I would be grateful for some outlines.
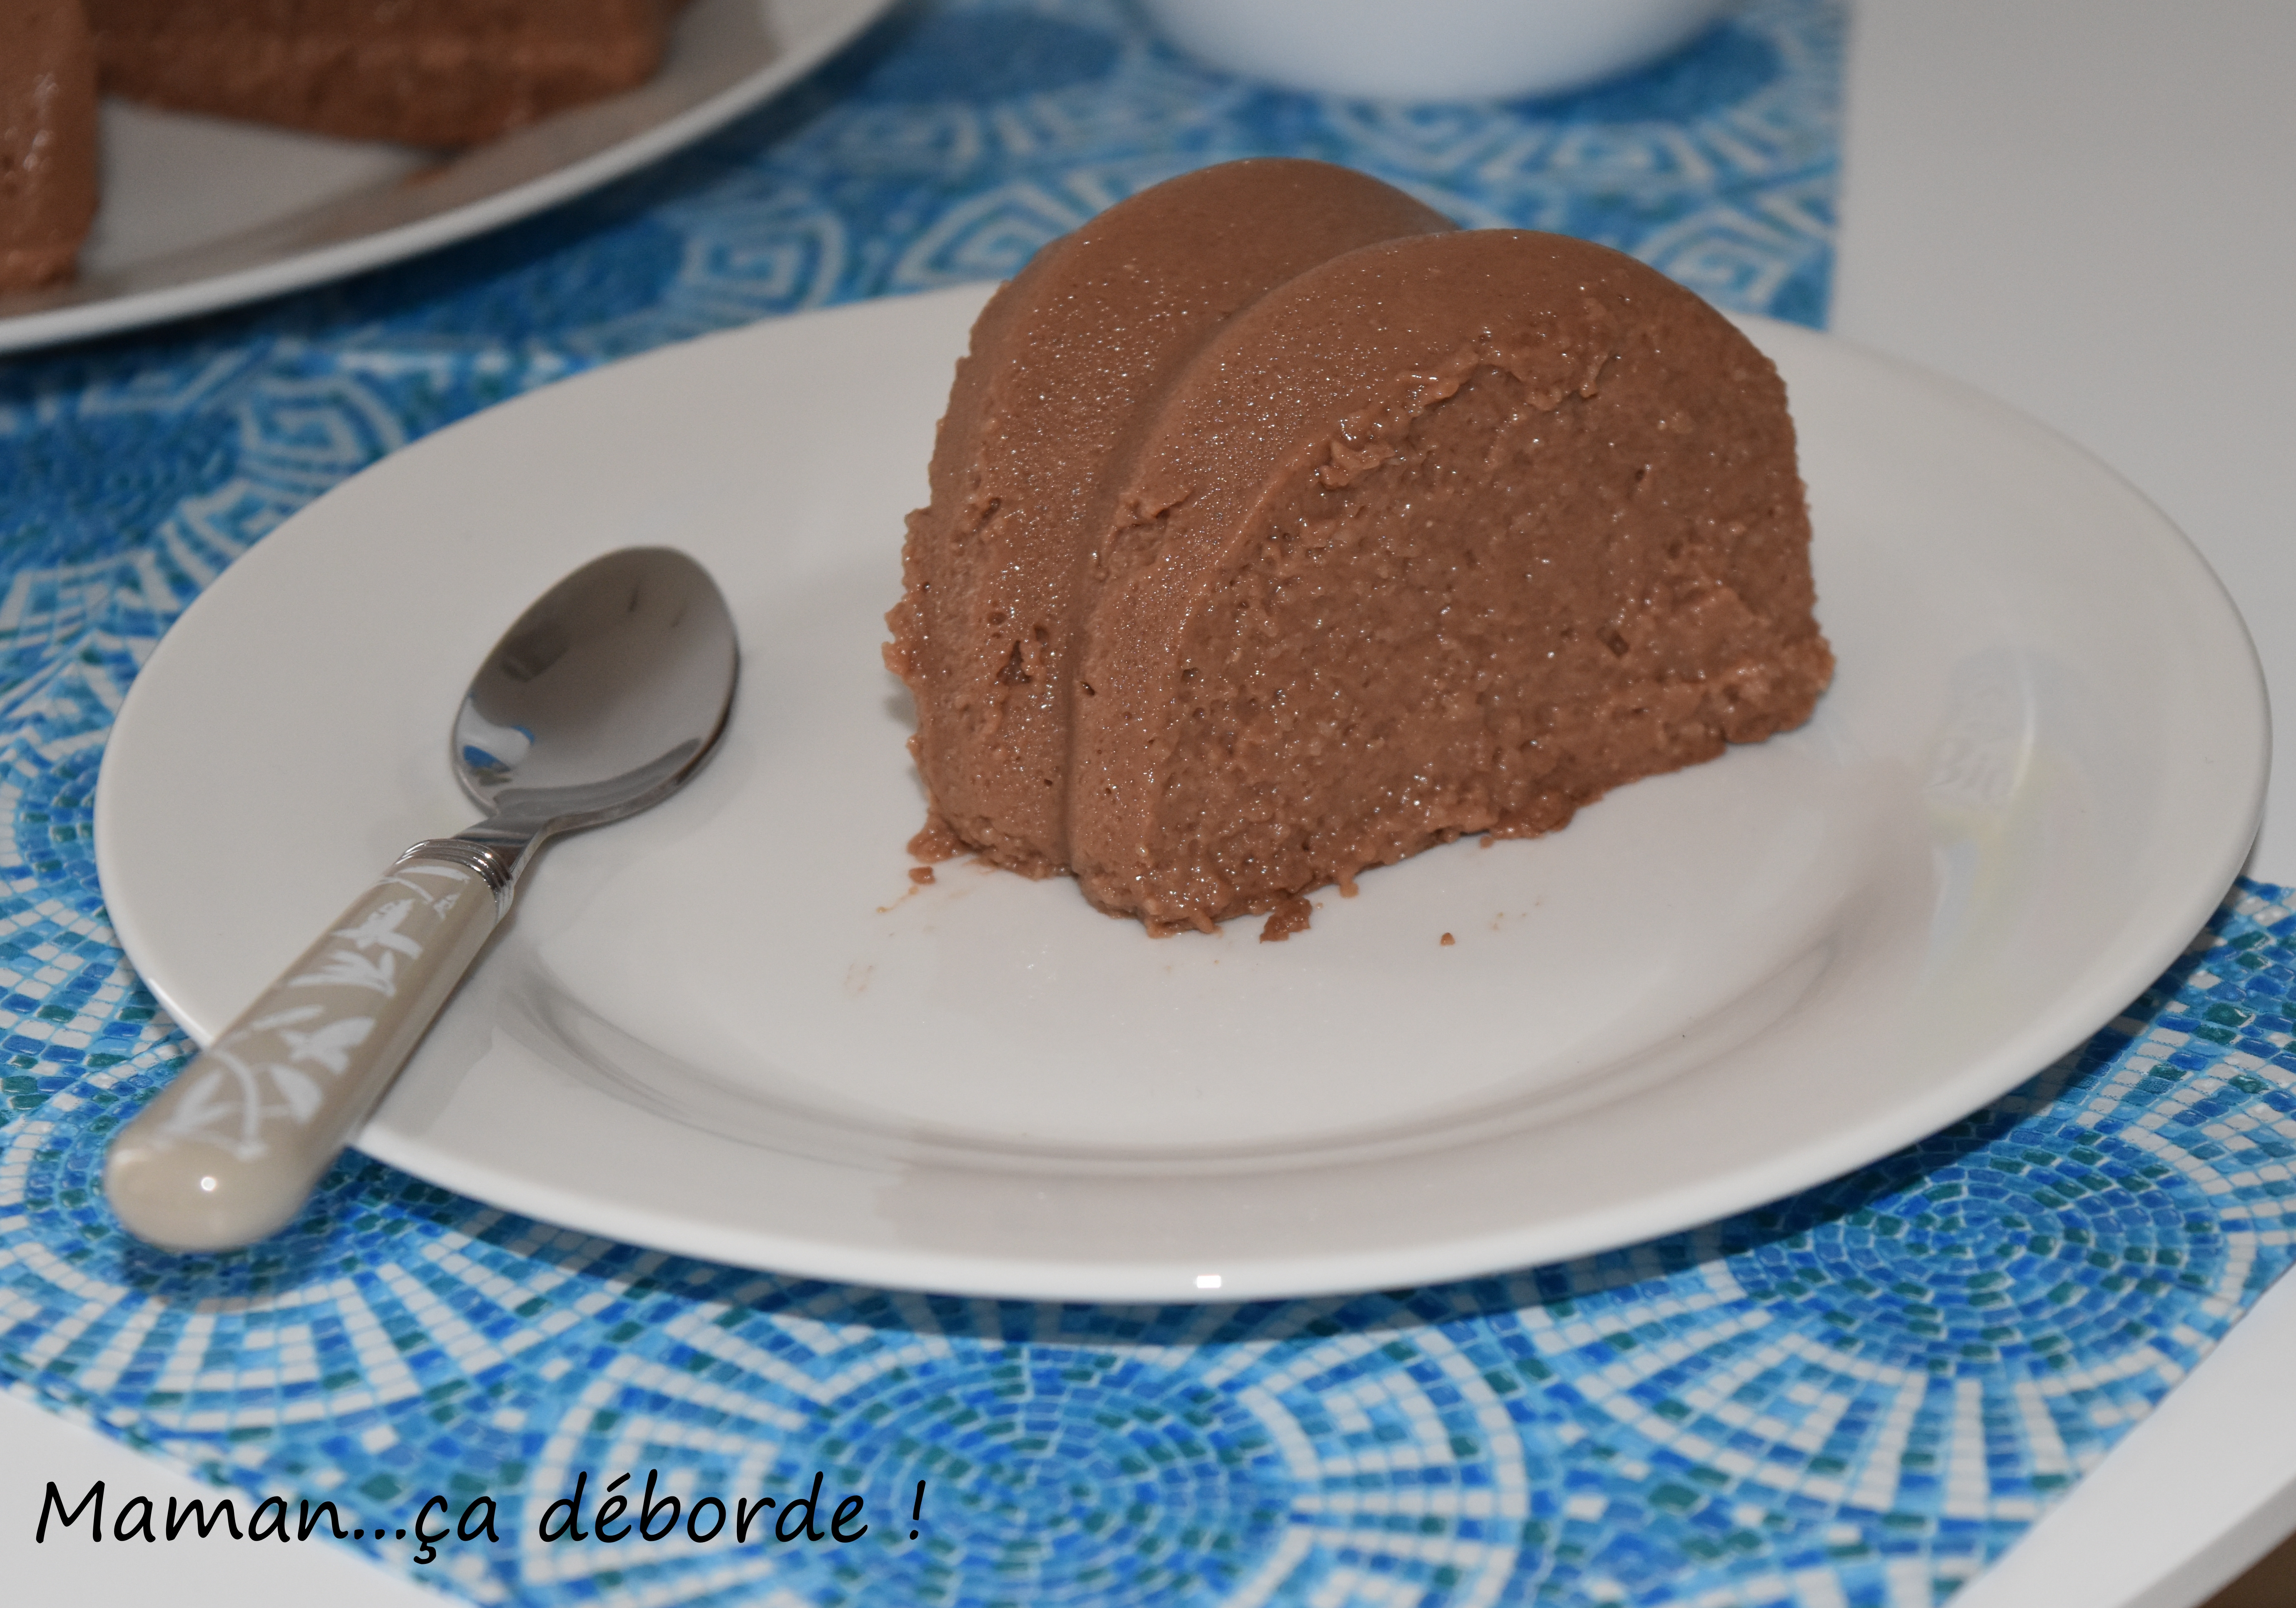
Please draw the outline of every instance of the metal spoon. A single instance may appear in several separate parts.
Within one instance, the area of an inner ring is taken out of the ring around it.
[[[250,1244],[284,1226],[384,1092],[512,902],[520,874],[548,836],[626,817],[666,799],[701,766],[725,726],[739,667],[732,618],[708,573],[681,552],[627,548],[597,559],[562,579],[520,618],[480,668],[454,722],[451,760],[459,782],[487,816],[457,837],[418,842],[112,1141],[104,1186],[119,1221],[141,1239],[168,1249],[201,1251]]]

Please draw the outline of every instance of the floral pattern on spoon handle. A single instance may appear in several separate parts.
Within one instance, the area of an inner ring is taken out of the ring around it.
[[[414,846],[126,1128],[111,1147],[104,1182],[121,1224],[147,1242],[176,1251],[213,1250],[251,1243],[284,1226],[384,1092],[498,922],[512,863],[500,850],[463,840],[433,840]]]

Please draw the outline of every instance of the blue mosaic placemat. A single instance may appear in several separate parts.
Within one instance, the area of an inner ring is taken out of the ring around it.
[[[407,440],[506,396],[663,341],[806,307],[1002,274],[1104,203],[1183,168],[1246,153],[1316,154],[1380,172],[1465,221],[1562,228],[1631,250],[1727,307],[1823,323],[1830,258],[1842,13],[1830,0],[1759,0],[1680,57],[1620,85],[1545,103],[1406,112],[1278,94],[1201,71],[1162,48],[1112,0],[909,7],[793,95],[702,147],[551,216],[406,267],[252,310],[13,363],[0,372],[0,1374],[13,1390],[233,1489],[234,1524],[341,1527],[381,1562],[482,1602],[663,1604],[1911,1604],[1935,1602],[2001,1550],[2194,1365],[2290,1259],[2296,1147],[2296,926],[2276,889],[2245,884],[2182,964],[2087,1047],[2000,1103],[1911,1150],[1773,1209],[1584,1262],[1432,1289],[1258,1305],[1142,1309],[979,1302],[790,1280],[650,1253],[501,1214],[354,1157],[288,1234],[239,1255],[178,1259],[137,1248],[103,1214],[95,1182],[107,1135],[189,1051],[133,977],[105,924],[89,847],[89,798],[111,716],[160,633],[232,558],[314,496]],[[463,1531],[415,1562],[440,1513]],[[115,1492],[108,1534],[144,1522]]]

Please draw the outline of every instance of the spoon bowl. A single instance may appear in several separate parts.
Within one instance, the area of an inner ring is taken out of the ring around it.
[[[604,824],[643,810],[673,791],[713,744],[728,710],[739,659],[734,630],[724,601],[706,571],[684,553],[644,547],[607,554],[565,578],[529,608],[482,663],[456,713],[449,759],[462,786],[491,821],[513,828],[560,831]]]

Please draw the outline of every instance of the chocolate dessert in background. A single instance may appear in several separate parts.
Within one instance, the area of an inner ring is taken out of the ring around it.
[[[95,74],[89,37],[78,0],[0,0],[0,294],[69,280],[95,209],[97,180]]]
[[[1389,186],[1316,163],[1254,161],[1188,175],[1127,200],[1040,254],[981,313],[939,433],[930,506],[912,516],[888,660],[917,700],[916,756],[933,813],[914,849],[927,856],[964,848],[1031,875],[1073,873],[1093,904],[1163,933],[1266,913],[1272,939],[1306,925],[1306,893],[1466,834],[1537,835],[1621,783],[1702,761],[1806,721],[1833,667],[1815,619],[1808,520],[1784,387],[1768,359],[1702,299],[1628,257],[1579,240],[1509,230],[1456,231]]]
[[[553,113],[643,84],[660,68],[671,24],[685,0],[0,0],[0,295],[70,280],[96,208],[99,160],[96,94],[100,91],[169,109],[263,122],[342,137],[433,146],[478,144]]]
[[[170,109],[262,121],[341,137],[439,146],[476,144],[561,110],[639,85],[657,70],[679,0],[85,0],[104,92]]]

